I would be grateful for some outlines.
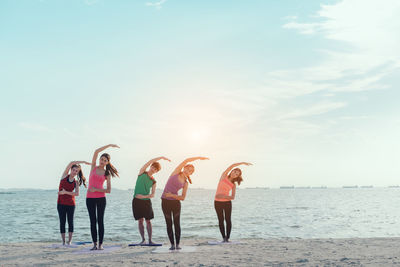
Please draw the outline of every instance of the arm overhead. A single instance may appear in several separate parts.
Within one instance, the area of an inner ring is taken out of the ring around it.
[[[188,158],[184,160],[181,164],[178,165],[171,175],[172,176],[177,174],[181,172],[183,167],[190,162],[197,160],[207,160],[210,158],[204,157],[191,157],[193,158]]]
[[[83,164],[92,165],[89,162],[85,161],[71,161],[67,166],[64,171],[61,177],[61,179],[64,179],[67,175],[69,171],[74,164]]]
[[[97,149],[95,151],[92,158],[92,170],[96,165],[96,163],[98,156],[99,153],[110,147],[112,147],[121,148],[117,145],[113,144],[109,144],[109,145],[104,146]]]
[[[228,173],[233,169],[238,166],[243,165],[249,166],[253,164],[245,162],[241,162],[239,163],[235,163],[229,166],[222,174],[220,180],[221,180],[227,177]]]
[[[155,158],[147,162],[140,170],[138,175],[140,175],[144,173],[151,164],[153,164],[153,163],[158,161],[162,159],[165,160],[172,161],[165,157],[158,157],[156,158]]]

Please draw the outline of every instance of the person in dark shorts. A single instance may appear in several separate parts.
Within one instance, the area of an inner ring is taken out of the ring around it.
[[[138,226],[140,234],[142,238],[141,244],[145,244],[144,225],[144,220],[146,220],[146,227],[148,235],[149,240],[149,244],[154,244],[152,241],[152,226],[151,221],[154,217],[154,215],[150,198],[154,198],[156,187],[156,182],[152,175],[156,173],[161,169],[161,165],[158,161],[162,159],[170,161],[170,160],[164,157],[158,157],[147,162],[140,170],[136,182],[134,194],[132,202],[132,210],[134,218],[138,221]],[[148,167],[150,169],[147,171]]]

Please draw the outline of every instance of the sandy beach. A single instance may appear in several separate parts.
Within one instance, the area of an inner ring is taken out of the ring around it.
[[[75,248],[61,248],[51,247],[52,243],[13,243],[0,245],[0,266],[45,266],[49,265],[66,266],[129,266],[133,265],[166,266],[345,266],[349,265],[356,266],[383,266],[400,265],[400,257],[399,250],[400,238],[370,238],[364,239],[352,238],[350,239],[271,239],[267,240],[250,239],[240,240],[240,244],[218,245],[209,245],[207,240],[183,240],[183,251],[172,253],[166,252],[167,247],[164,243],[160,254],[154,252],[161,248],[147,247],[130,247],[125,243],[105,243],[111,248],[101,253],[93,253],[87,251],[90,245],[82,245]]]

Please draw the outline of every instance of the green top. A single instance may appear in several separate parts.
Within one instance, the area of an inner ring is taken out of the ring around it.
[[[145,195],[149,195],[150,193],[150,191],[154,183],[156,183],[156,181],[145,172],[143,174],[139,175],[137,179],[134,193],[134,197],[138,194]],[[149,200],[149,198],[144,198],[141,200]]]

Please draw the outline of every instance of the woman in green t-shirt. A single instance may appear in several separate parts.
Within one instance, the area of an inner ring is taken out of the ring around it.
[[[144,229],[144,220],[146,220],[146,227],[149,239],[149,245],[155,244],[152,241],[152,226],[150,220],[154,218],[154,215],[150,198],[154,198],[156,187],[156,182],[152,175],[156,173],[161,169],[161,165],[158,161],[162,159],[170,161],[170,160],[164,157],[159,157],[149,161],[140,169],[136,183],[133,200],[132,201],[132,209],[134,218],[138,221],[138,226],[142,241],[139,243],[140,245],[145,244]],[[147,171],[148,167],[150,169]]]

